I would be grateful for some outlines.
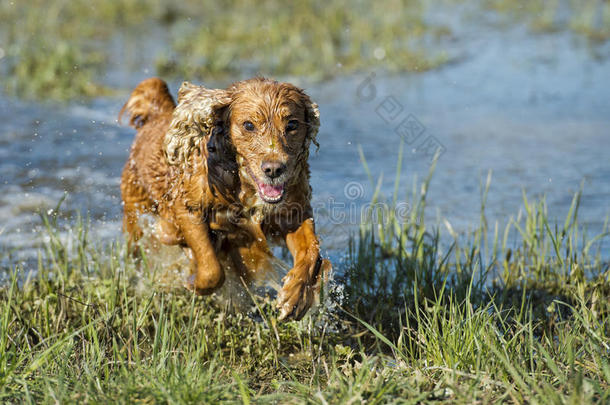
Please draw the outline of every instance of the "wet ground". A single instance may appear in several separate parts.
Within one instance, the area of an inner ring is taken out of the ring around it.
[[[428,199],[431,218],[446,218],[457,231],[464,232],[478,224],[480,216],[480,186],[491,169],[493,176],[487,204],[487,219],[504,224],[522,207],[522,189],[531,198],[546,195],[550,217],[564,220],[573,196],[583,182],[579,221],[593,235],[601,230],[610,210],[610,45],[590,45],[568,33],[530,34],[522,27],[495,29],[484,26],[461,25],[454,37],[444,44],[454,62],[434,71],[391,76],[377,69],[316,84],[300,83],[320,105],[322,124],[319,136],[320,150],[311,157],[314,204],[324,248],[334,257],[343,254],[348,233],[356,227],[361,205],[369,201],[374,191],[358,154],[359,145],[374,176],[383,174],[382,193],[392,195],[400,141],[406,142],[400,199],[410,193],[414,176],[422,180],[429,170],[432,151],[442,150]],[[79,104],[32,103],[0,97],[0,245],[3,263],[34,258],[43,237],[39,212],[49,212],[67,194],[61,207],[63,232],[69,234],[77,216],[91,219],[94,239],[104,241],[121,238],[119,177],[135,131],[117,124],[116,117],[131,87],[154,71],[151,59],[138,67],[113,68],[108,81],[126,90],[123,95]],[[610,258],[607,245],[602,251]],[[171,86],[175,94],[178,83]],[[118,54],[126,48],[118,46]]]

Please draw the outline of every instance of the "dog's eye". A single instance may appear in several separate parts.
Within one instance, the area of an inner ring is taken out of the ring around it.
[[[290,132],[296,130],[299,126],[299,122],[296,120],[290,120],[286,126],[286,132]]]
[[[249,121],[245,121],[243,124],[244,129],[245,129],[250,132],[255,130],[255,127],[253,123]]]

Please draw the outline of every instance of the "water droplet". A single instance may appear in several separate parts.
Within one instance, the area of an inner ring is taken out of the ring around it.
[[[384,58],[386,54],[386,53],[384,49],[380,47],[379,47],[374,50],[374,57],[379,60],[385,59]]]

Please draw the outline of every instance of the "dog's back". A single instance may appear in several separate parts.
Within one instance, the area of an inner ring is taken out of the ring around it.
[[[119,114],[119,121],[126,115],[129,120],[129,124],[136,129],[137,133],[131,148],[129,157],[123,171],[121,183],[121,193],[124,205],[124,229],[131,237],[131,241],[135,241],[142,235],[137,223],[138,212],[157,212],[159,203],[167,190],[167,178],[168,168],[163,150],[163,140],[172,118],[172,114],[175,108],[175,103],[164,81],[155,77],[143,81],[135,88]]]
[[[154,200],[159,197],[154,183],[165,177],[167,166],[163,149],[163,140],[168,128],[176,105],[165,82],[158,78],[149,78],[138,84],[119,113],[119,122],[124,115],[129,116],[129,124],[138,131],[132,146],[129,159],[126,167],[133,171],[139,183],[148,190]]]

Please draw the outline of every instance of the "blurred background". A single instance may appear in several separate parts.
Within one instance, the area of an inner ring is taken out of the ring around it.
[[[583,189],[578,220],[593,234],[606,231],[610,204],[610,2],[602,0],[511,1],[507,0],[381,1],[314,0],[295,3],[244,0],[218,1],[121,0],[98,2],[79,0],[0,0],[0,259],[1,265],[34,259],[42,241],[40,212],[57,216],[66,237],[78,217],[91,221],[90,231],[101,241],[119,239],[121,211],[119,177],[135,132],[116,122],[117,114],[132,88],[142,79],[157,75],[167,80],[174,95],[183,79],[217,88],[259,74],[301,85],[321,107],[320,150],[311,157],[314,202],[319,230],[328,254],[340,256],[346,248],[347,236],[358,226],[358,209],[376,194],[403,199],[410,194],[415,180],[427,176],[435,151],[440,154],[428,197],[431,219],[450,224],[452,232],[465,233],[481,219],[482,190],[491,175],[485,211],[491,228],[520,215],[523,198],[546,198],[550,218],[565,218],[575,192]],[[349,211],[348,216],[332,217],[333,206]]]

